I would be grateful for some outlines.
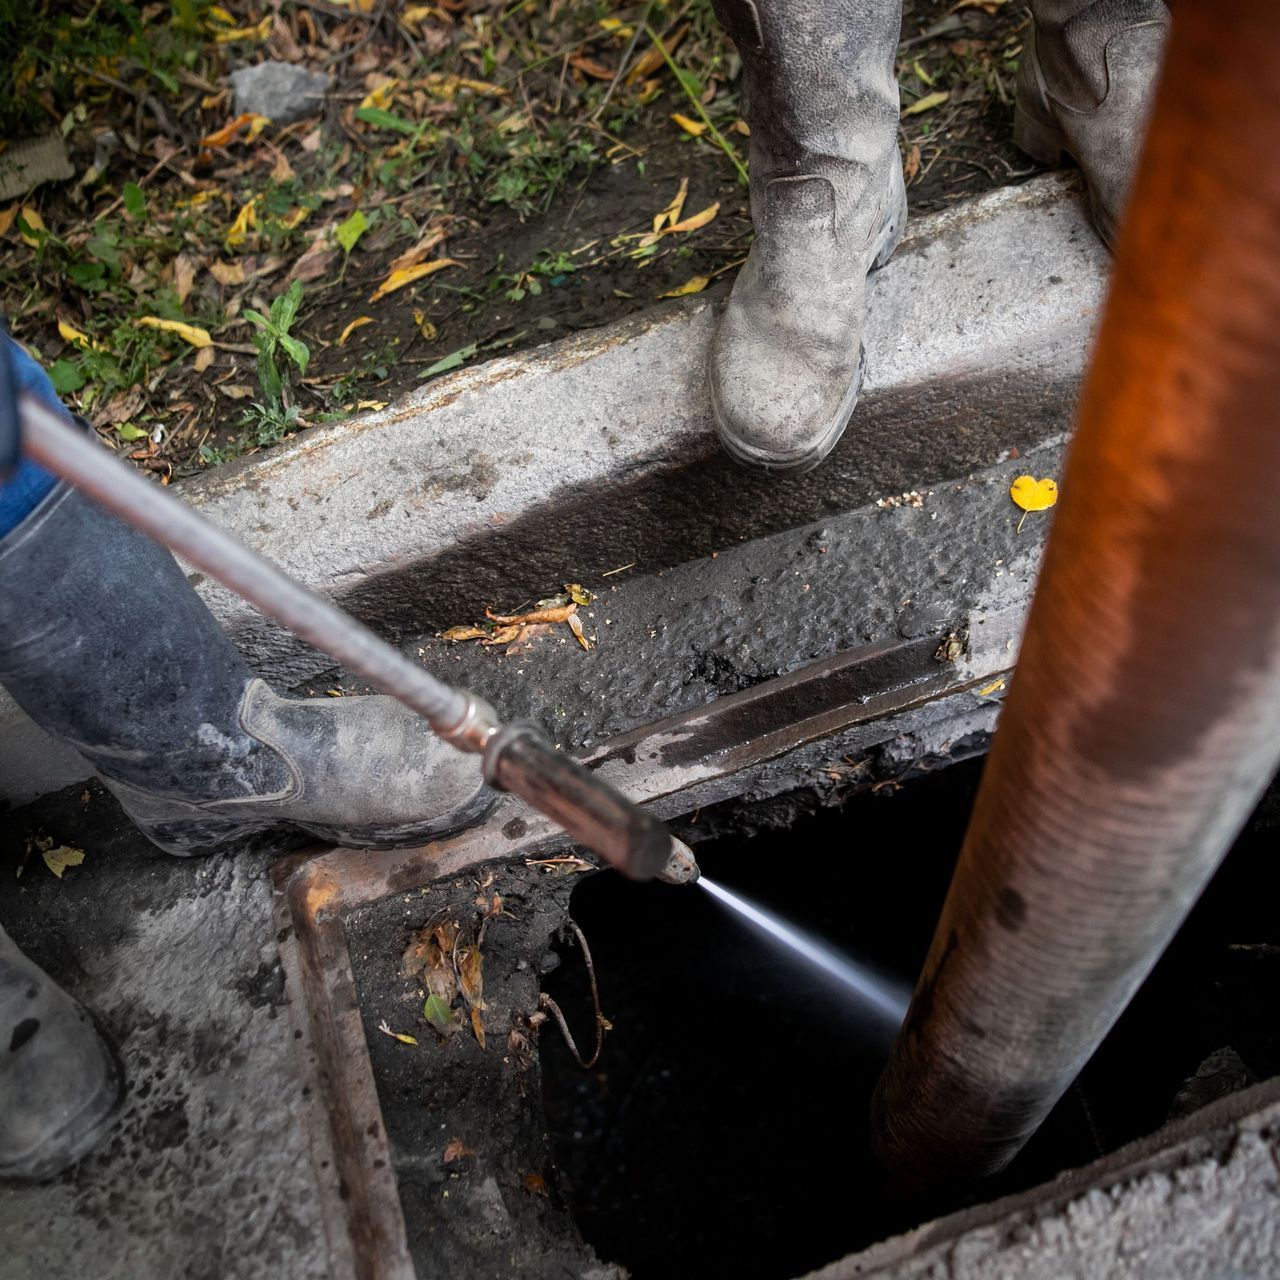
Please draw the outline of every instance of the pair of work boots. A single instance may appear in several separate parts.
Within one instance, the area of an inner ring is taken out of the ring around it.
[[[169,555],[74,493],[58,487],[0,545],[0,682],[41,726],[85,755],[148,839],[174,855],[208,853],[273,827],[292,825],[339,845],[381,846],[418,843],[475,821],[490,804],[475,761],[437,742],[420,719],[389,698],[285,699],[253,676]],[[853,409],[862,380],[866,276],[890,256],[903,230],[907,210],[897,143],[898,96],[893,67],[900,4],[865,0],[714,0],[743,58],[751,139],[751,201],[757,236],[712,346],[710,377],[719,435],[730,454],[745,464],[781,471],[805,471],[831,451]],[[1125,198],[1169,17],[1159,0],[1032,0],[1035,23],[1019,67],[1015,139],[1044,163],[1071,154],[1086,172],[1097,228],[1109,243]],[[54,1175],[88,1151],[110,1124],[124,1090],[120,1066],[84,1009],[32,964],[0,929],[0,1178],[40,1179]]]
[[[750,203],[755,232],[753,248],[735,284],[710,352],[709,379],[717,433],[728,454],[746,466],[777,472],[805,472],[829,454],[847,425],[862,385],[865,357],[862,340],[868,274],[888,260],[905,228],[906,202],[898,144],[899,94],[893,70],[901,17],[901,0],[714,0],[715,9],[742,57],[746,114],[750,128]],[[1029,0],[1033,18],[1019,61],[1013,139],[1036,160],[1052,166],[1069,154],[1085,172],[1096,229],[1110,246],[1122,212],[1154,89],[1170,14],[1162,0]]]

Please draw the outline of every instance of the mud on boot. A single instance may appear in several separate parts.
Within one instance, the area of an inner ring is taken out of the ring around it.
[[[856,405],[865,366],[863,343],[867,275],[890,257],[905,227],[906,200],[897,141],[899,98],[893,67],[900,23],[900,5],[850,0],[793,0],[785,5],[741,0],[715,0],[714,8],[743,57],[747,119],[751,127],[749,192],[756,239],[731,294],[710,351],[708,371],[717,435],[730,456],[744,465],[776,472],[803,472],[817,465],[836,445]]]
[[[1161,0],[1032,0],[1033,23],[1018,64],[1014,132],[1014,143],[1039,163],[1056,167],[1068,155],[1080,166],[1088,185],[1094,226],[1106,244],[1112,248],[1134,174],[1156,88],[1171,13]]]
[[[336,843],[359,846],[413,844],[461,829],[479,820],[497,797],[483,786],[479,758],[462,754],[438,740],[417,714],[387,696],[293,699],[281,697],[255,676],[196,593],[171,554],[66,486],[57,486],[0,541],[0,683],[41,727],[81,752],[146,835],[172,854],[204,853],[284,825]],[[5,337],[25,385],[64,413],[45,375]]]
[[[99,1033],[87,1011],[20,951],[5,931],[0,928],[0,1180],[41,1181],[59,1174],[94,1147],[113,1123],[124,1092],[124,1075],[114,1052]]]

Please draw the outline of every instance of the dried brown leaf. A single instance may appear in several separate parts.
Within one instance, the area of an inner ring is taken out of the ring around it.
[[[239,262],[227,263],[215,260],[208,263],[208,270],[222,286],[233,286],[243,284],[245,280],[245,271],[243,263]]]
[[[568,60],[569,64],[589,77],[608,82],[613,80],[615,74],[614,70],[589,57],[580,54],[571,56]]]
[[[198,267],[196,260],[189,254],[183,252],[176,257],[173,263],[172,285],[179,303],[184,305],[190,293]]]
[[[575,614],[567,619],[569,626],[580,646],[585,650],[591,650],[592,644],[585,635],[580,618]]]
[[[475,1156],[476,1152],[464,1144],[462,1139],[454,1137],[446,1146],[442,1155],[442,1163],[449,1164],[468,1156]]]
[[[487,1007],[483,998],[483,956],[478,946],[466,946],[457,952],[457,963],[460,988],[464,998],[473,1009],[483,1009]]]
[[[295,263],[288,279],[309,282],[325,276],[337,260],[340,252],[336,249],[323,247],[318,244],[301,256]]]
[[[519,625],[501,626],[493,631],[484,643],[490,647],[514,643],[523,637],[525,628]]]
[[[561,606],[537,609],[523,614],[511,615],[496,615],[487,608],[484,615],[492,621],[503,624],[561,623],[567,621],[577,610],[577,604],[571,602]]]

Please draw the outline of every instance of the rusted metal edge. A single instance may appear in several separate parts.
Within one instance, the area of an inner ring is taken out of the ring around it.
[[[485,823],[453,838],[399,851],[324,850],[290,856],[273,867],[274,908],[294,1028],[313,1102],[312,1144],[333,1275],[358,1280],[412,1280],[415,1275],[362,1022],[347,940],[346,917],[354,909],[489,862],[514,862],[570,845],[569,838],[522,802],[507,796]],[[695,810],[709,790],[743,772],[858,725],[893,719],[936,701],[971,690],[999,672],[939,663],[936,657],[943,635],[852,650],[610,740],[582,759],[630,797],[669,818]]]

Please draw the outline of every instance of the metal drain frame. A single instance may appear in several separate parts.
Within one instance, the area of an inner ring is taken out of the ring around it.
[[[332,1274],[362,1280],[413,1280],[415,1275],[362,1019],[347,937],[346,917],[352,910],[489,863],[513,863],[572,845],[549,820],[508,796],[484,823],[454,838],[398,851],[324,849],[289,856],[272,867],[274,911],[295,1039],[303,1058],[304,1090],[311,1102],[311,1142]],[[745,792],[762,769],[807,746],[838,738],[842,754],[879,743],[899,732],[912,713],[936,703],[941,715],[971,707],[976,688],[1009,670],[1009,653],[960,664],[938,660],[946,634],[851,650],[610,740],[582,759],[584,764],[666,820]]]

